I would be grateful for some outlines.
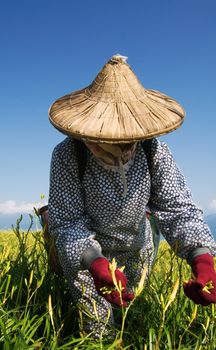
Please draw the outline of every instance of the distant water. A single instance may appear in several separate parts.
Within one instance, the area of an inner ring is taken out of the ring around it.
[[[9,215],[4,215],[0,214],[0,230],[8,230],[12,228],[12,225],[15,226],[17,221],[20,217],[20,215],[18,214]],[[216,214],[212,214],[205,217],[205,220],[209,226],[213,235],[215,240],[216,240]],[[23,214],[23,217],[21,222],[20,223],[20,228],[23,230],[27,230],[31,224],[31,220],[28,214]],[[34,216],[33,219],[33,224],[31,230],[40,230],[41,227],[38,218]]]
[[[216,241],[216,214],[212,214],[207,216],[206,215],[205,219],[210,228],[213,235]]]
[[[0,214],[0,230],[8,230],[12,229],[12,226],[16,227],[17,220],[20,219],[20,215],[19,214],[15,214],[11,215],[11,214],[4,215]],[[26,230],[28,230],[31,224],[31,219],[29,215],[27,214],[23,214],[22,217],[22,219],[20,223],[20,228],[25,231]],[[31,230],[37,230],[41,228],[39,221],[37,217],[33,216],[33,224],[31,228]]]

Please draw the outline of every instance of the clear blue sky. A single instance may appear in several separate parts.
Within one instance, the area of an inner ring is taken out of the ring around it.
[[[0,2],[0,43],[1,47],[0,62],[0,112],[1,116],[0,159],[0,208],[4,208],[8,200],[14,201],[13,206],[19,206],[21,202],[32,203],[39,201],[41,192],[48,196],[49,180],[49,170],[52,148],[65,137],[52,127],[48,120],[47,112],[50,105],[57,98],[71,91],[84,87],[90,83],[106,61],[114,54],[118,53],[128,56],[128,62],[131,66],[145,87],[159,90],[178,100],[186,111],[186,118],[182,128],[164,137],[173,152],[176,160],[186,177],[196,202],[205,209],[210,205],[216,213],[216,111],[216,0],[210,0],[154,0],[150,1],[140,0],[79,1],[67,0],[9,0]]]

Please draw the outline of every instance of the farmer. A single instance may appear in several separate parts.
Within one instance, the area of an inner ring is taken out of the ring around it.
[[[90,85],[83,89],[69,94],[55,101],[48,112],[51,123],[68,137],[54,149],[51,165],[49,207],[49,232],[55,239],[59,258],[64,274],[67,278],[74,301],[86,310],[86,316],[84,320],[84,330],[91,333],[98,338],[107,333],[108,327],[114,323],[112,305],[126,306],[133,297],[133,290],[140,278],[144,266],[151,267],[157,252],[158,231],[153,229],[146,218],[146,207],[150,210],[159,229],[173,249],[178,248],[177,254],[191,265],[195,277],[184,286],[185,294],[197,304],[206,305],[216,302],[216,275],[213,258],[216,252],[216,245],[208,227],[203,220],[202,212],[192,201],[191,195],[167,145],[156,137],[172,131],[181,126],[184,118],[184,110],[175,100],[155,90],[148,90],[143,87],[127,63],[125,56],[115,55],[105,65]],[[115,272],[116,279],[122,288],[122,297],[114,287],[109,264],[114,257],[118,267]],[[82,160],[76,149],[77,139],[83,144],[86,160]],[[208,293],[202,290],[208,282],[213,283]],[[81,160],[84,175],[80,175],[80,165]],[[124,271],[120,271],[119,266],[125,266]],[[152,140],[146,143],[147,138]]]

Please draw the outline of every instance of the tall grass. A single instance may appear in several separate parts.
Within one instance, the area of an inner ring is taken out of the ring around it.
[[[43,349],[110,349],[108,350],[120,348],[125,349],[164,350],[168,349],[179,350],[193,349],[198,350],[216,350],[216,316],[215,305],[205,307],[198,306],[184,296],[181,284],[190,277],[190,269],[185,262],[176,257],[165,242],[161,242],[158,256],[150,277],[142,289],[142,282],[137,289],[137,297],[126,310],[115,310],[116,322],[116,338],[112,340],[104,339],[98,341],[91,339],[91,335],[87,336],[82,335],[79,327],[82,323],[82,310],[78,310],[72,302],[67,283],[62,275],[58,276],[51,272],[47,260],[47,256],[41,232],[21,231],[19,219],[15,228],[11,231],[0,233],[0,349],[6,350]]]

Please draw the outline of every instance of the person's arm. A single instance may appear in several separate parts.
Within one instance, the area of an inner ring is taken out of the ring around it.
[[[91,263],[94,259],[102,256],[101,252],[101,248],[98,242],[94,239],[95,233],[89,230],[88,226],[89,219],[86,215],[84,209],[84,197],[80,180],[78,174],[78,165],[73,141],[69,137],[54,149],[52,157],[50,175],[49,208],[49,231],[56,239],[56,244],[60,261],[64,269],[69,266],[74,272],[89,267]]]
[[[175,162],[169,149],[165,143],[155,139],[152,144],[152,191],[149,206],[155,218],[164,237],[179,256],[186,259],[190,264],[196,256],[207,253],[214,255],[216,254],[216,245],[209,228],[204,221],[202,212],[194,203],[190,192],[186,185],[185,179]]]
[[[115,288],[110,269],[110,263],[102,254],[100,245],[95,238],[95,233],[88,229],[89,218],[86,216],[84,208],[84,195],[81,183],[78,176],[78,165],[74,145],[70,139],[67,139],[57,146],[53,153],[51,165],[50,179],[49,210],[49,233],[56,238],[56,245],[60,262],[65,273],[69,279],[73,278],[81,269],[88,269],[92,275],[96,289],[108,302],[118,305],[127,306],[128,301],[133,300],[133,294],[126,291],[127,279],[123,272],[117,268],[115,271],[116,282],[121,282],[122,290],[122,297]],[[109,293],[103,292],[104,288],[109,289]]]
[[[184,177],[177,166],[169,149],[164,143],[155,140],[153,144],[153,158],[152,164],[153,168],[152,175],[152,192],[149,205],[162,233],[166,239],[179,256],[186,259],[191,266],[193,275],[189,282],[184,284],[184,288],[185,294],[197,304],[206,306],[212,303],[216,303],[216,273],[214,267],[214,261],[213,257],[216,253],[216,244],[211,233],[209,228],[203,219],[203,213],[194,203],[192,199],[191,194],[186,185]]]

